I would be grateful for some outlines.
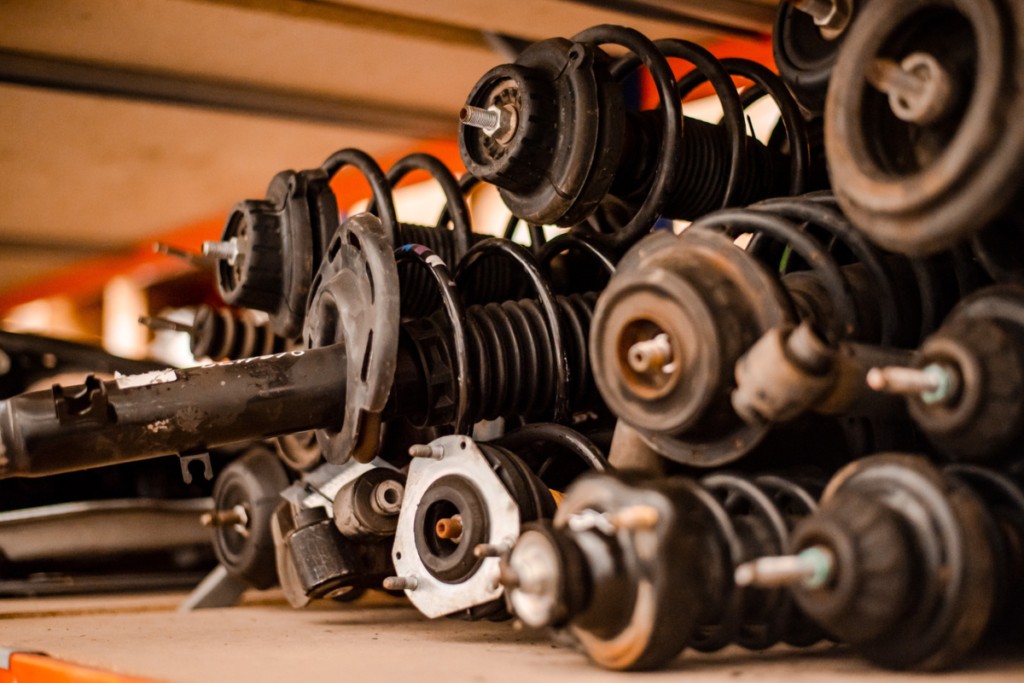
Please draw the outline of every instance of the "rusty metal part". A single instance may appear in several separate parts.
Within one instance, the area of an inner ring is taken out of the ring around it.
[[[981,468],[956,466],[944,472],[922,457],[886,453],[857,461],[838,473],[825,489],[819,509],[796,526],[788,556],[760,559],[741,568],[736,577],[755,585],[790,585],[803,610],[824,628],[850,644],[871,661],[890,668],[943,669],[955,664],[977,645],[996,612],[1014,609],[1013,603],[1000,603],[1001,599],[1019,595],[1020,577],[1006,548],[1019,546],[1023,532],[1024,494],[1009,478]],[[767,575],[758,574],[759,567],[768,567]]]
[[[1024,63],[1024,6],[992,0],[923,0],[919,2],[874,2],[866,6],[849,32],[832,77],[845,86],[830,89],[826,117],[826,148],[837,197],[847,216],[875,241],[887,249],[904,253],[935,253],[971,236],[1004,213],[1019,210],[1020,180],[1024,166],[1024,121],[1013,113],[1021,109],[1024,95],[1016,83]],[[901,120],[891,108],[889,95],[858,85],[876,79],[878,58],[917,68],[906,61],[919,52],[935,62],[951,83],[949,94],[932,99],[948,101],[913,124]]]
[[[451,517],[438,520],[435,526],[435,532],[438,538],[445,540],[450,540],[454,543],[458,543],[461,538],[463,532],[462,519],[461,515],[456,514]]]
[[[336,367],[344,360],[344,348],[336,346],[306,351],[296,351],[188,369],[170,369],[120,377],[108,382],[89,380],[84,385],[27,393],[0,403],[0,477],[45,475],[167,455],[198,456],[213,447],[336,423],[345,405],[344,387],[335,378]]]
[[[825,415],[842,415],[850,417],[906,417],[897,400],[881,400],[868,385],[873,369],[881,362],[889,363],[908,362],[912,359],[912,351],[848,343],[833,347],[826,345],[806,322],[795,328],[773,328],[763,337],[736,363],[735,370],[736,388],[732,395],[732,406],[744,420],[754,424],[782,422],[794,419],[810,411]]]
[[[932,443],[949,456],[966,461],[989,461],[1019,457],[1020,446],[1024,440],[1024,287],[1017,285],[994,285],[966,298],[948,317],[942,328],[924,342],[912,363],[902,367],[881,369],[875,379],[886,381],[881,389],[905,395],[910,414]]]
[[[691,466],[717,466],[742,458],[765,439],[771,422],[787,420],[813,409],[824,415],[880,416],[901,414],[897,401],[881,401],[863,384],[866,373],[878,361],[907,361],[908,353],[886,350],[916,344],[923,330],[931,330],[932,319],[963,291],[955,265],[945,273],[878,250],[833,207],[830,194],[816,193],[799,198],[771,200],[744,210],[728,210],[706,215],[677,237],[663,233],[646,238],[624,257],[596,307],[591,336],[591,358],[596,383],[611,410],[644,438],[651,449],[666,457]],[[755,233],[745,251],[732,241],[746,231]],[[737,381],[745,381],[748,389],[733,394]],[[805,323],[798,335],[788,335],[798,321]],[[751,350],[753,361],[740,361]]]
[[[531,524],[502,563],[501,579],[516,617],[531,628],[553,628],[562,639],[570,639],[596,663],[609,669],[640,670],[662,667],[687,646],[712,652],[734,642],[759,651],[781,641],[797,646],[815,643],[823,636],[800,616],[783,590],[743,591],[734,588],[734,567],[761,548],[787,547],[790,525],[815,509],[813,487],[775,476],[748,478],[716,473],[698,482],[680,477],[648,479],[634,475],[623,480],[609,475],[583,477],[570,488],[552,523]]]
[[[792,309],[775,279],[722,235],[692,227],[679,236],[655,236],[637,246],[636,258],[613,279],[597,304],[591,338],[591,354],[596,384],[615,414],[646,435],[655,449],[671,458],[708,467],[735,459],[757,444],[767,431],[763,427],[747,425],[737,418],[723,420],[721,416],[728,407],[732,370],[740,355],[770,328],[793,321]],[[661,337],[672,352],[672,364],[636,372],[631,352],[635,346]],[[717,431],[716,438],[686,444],[672,437],[706,426]],[[709,297],[707,292],[718,292],[721,296]]]

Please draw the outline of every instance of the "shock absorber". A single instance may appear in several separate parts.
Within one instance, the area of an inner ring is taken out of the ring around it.
[[[274,177],[265,200],[246,200],[236,205],[227,219],[221,240],[204,243],[204,255],[217,259],[217,281],[221,296],[228,304],[267,312],[271,317],[271,328],[275,334],[291,339],[301,335],[311,282],[339,225],[337,201],[328,183],[344,167],[356,168],[369,182],[373,195],[370,210],[379,213],[390,243],[395,247],[411,243],[430,245],[447,263],[453,264],[465,254],[471,244],[487,236],[472,234],[468,209],[458,181],[438,158],[418,152],[402,158],[385,174],[370,156],[358,149],[345,149],[332,154],[320,168],[300,172],[286,171]],[[391,187],[412,171],[426,171],[439,183],[445,194],[448,205],[436,228],[398,222]],[[408,285],[407,297],[414,297],[419,290],[414,281]],[[454,227],[446,230],[449,216]]]
[[[826,96],[834,67],[848,30],[858,13],[868,0],[787,0],[780,4],[772,35],[774,60],[780,76],[805,111],[812,116],[819,117],[824,111]]]
[[[769,548],[788,547],[790,530],[797,520],[815,511],[816,486],[773,475],[750,478],[718,472],[697,481],[681,477],[644,480],[635,476],[586,475],[568,489],[552,523],[529,524],[501,565],[501,577],[512,611],[519,620],[531,628],[552,628],[574,641],[596,664],[613,669],[653,669],[665,665],[687,647],[713,652],[733,642],[758,651],[781,641],[802,647],[818,641],[822,635],[802,618],[784,591],[736,589],[732,576],[736,566]]]
[[[190,351],[195,359],[209,358],[214,361],[235,360],[284,352],[289,345],[289,341],[272,333],[268,322],[258,322],[251,314],[226,308],[217,308],[204,304],[197,308],[191,325],[159,317],[143,316],[138,321],[152,330],[166,330],[188,333],[190,338]]]
[[[531,424],[495,442],[478,443],[465,436],[448,436],[413,448],[405,501],[398,521],[393,554],[396,575],[384,583],[385,589],[403,589],[416,607],[428,617],[450,616],[496,620],[508,617],[498,577],[498,557],[511,549],[523,524],[553,517],[560,494],[551,490],[551,482],[539,475],[547,469],[542,465],[535,474],[526,461],[525,448],[539,443],[548,447],[547,459],[565,460],[568,455],[586,470],[604,472],[610,468],[603,455],[587,438],[565,426],[550,424]]]
[[[798,524],[791,539],[790,555],[761,558],[737,569],[736,578],[740,584],[777,587],[789,585],[803,611],[831,634],[851,644],[870,661],[889,668],[942,669],[955,665],[978,644],[988,626],[1003,612],[1010,614],[1019,609],[1023,576],[1019,549],[1024,538],[1024,498],[1019,483],[1004,474],[977,466],[955,465],[941,470],[922,457],[886,453],[857,461],[838,473],[825,490],[819,510]]]
[[[366,215],[349,218],[333,241],[315,283],[307,322],[306,343],[311,348],[342,343],[349,351],[345,368],[347,389],[346,413],[340,430],[321,430],[317,436],[327,462],[341,463],[353,455],[363,463],[374,457],[383,420],[407,416],[416,427],[450,425],[462,435],[477,421],[501,417],[566,422],[575,411],[595,407],[597,399],[590,374],[586,346],[595,294],[554,295],[537,261],[526,249],[507,240],[491,239],[475,244],[451,275],[446,265],[429,250],[416,244],[392,252],[375,219]],[[460,290],[497,257],[521,271],[537,299],[465,305]],[[398,267],[418,268],[432,279],[441,309],[425,318],[405,319],[404,303],[398,296]],[[569,236],[566,247],[580,240]]]
[[[763,198],[804,192],[808,159],[807,133],[797,105],[778,77],[756,63],[735,59],[719,61],[703,48],[679,39],[652,42],[632,29],[605,25],[588,29],[569,40],[558,38],[541,41],[524,50],[513,64],[499,66],[484,75],[471,92],[460,115],[460,151],[468,172],[499,187],[501,196],[514,215],[532,224],[574,227],[595,216],[602,203],[625,206],[631,218],[611,234],[596,234],[602,244],[621,253],[651,229],[659,216],[692,220],[720,207],[748,204]],[[751,80],[779,104],[791,149],[787,181],[787,160],[747,135],[742,103],[732,80],[734,74]],[[652,74],[661,100],[658,111],[627,113],[619,83],[642,63]],[[726,113],[722,125],[682,117],[680,99],[705,80],[713,85]],[[667,61],[669,57],[691,62],[698,69],[677,84]],[[616,61],[599,47],[610,43],[627,49],[629,54]]]
[[[834,80],[844,86],[830,89],[826,113],[826,149],[838,199],[847,215],[878,244],[901,253],[934,253],[970,237],[1000,217],[1008,217],[997,229],[1021,251],[1021,174],[1024,169],[1024,122],[1016,114],[1024,101],[1016,76],[1024,69],[1024,7],[995,0],[932,0],[912,3],[874,2],[863,8],[847,36],[834,71]]]
[[[312,298],[306,336],[308,348],[186,370],[169,370],[103,382],[91,378],[85,385],[31,393],[0,403],[0,476],[36,476],[171,454],[192,458],[218,445],[316,429],[325,460],[340,465],[352,457],[367,463],[377,455],[382,420],[409,416],[421,426],[450,425],[465,434],[474,422],[490,416],[568,419],[598,400],[589,376],[586,349],[593,295],[554,296],[536,260],[525,248],[497,239],[474,246],[453,278],[442,261],[425,248],[399,250],[403,259],[418,259],[440,286],[446,319],[441,322],[418,319],[401,323],[398,262],[379,220],[367,213],[350,217],[333,239]],[[464,307],[454,287],[488,256],[500,253],[528,274],[538,298],[494,307]],[[471,402],[482,395],[494,398],[483,404]]]
[[[192,325],[187,325],[163,318],[146,316],[140,318],[141,323],[154,330],[169,330],[188,333],[190,337],[190,351],[195,359],[208,358],[216,362],[271,355],[294,349],[297,344],[276,335],[269,329],[269,323],[255,320],[251,312],[209,306],[204,304],[197,308]],[[293,469],[300,471],[311,469],[321,460],[313,431],[294,434],[287,434],[274,439],[274,445],[280,459]]]
[[[815,347],[846,342],[878,343],[898,347],[912,347],[933,322],[935,311],[950,308],[959,294],[957,279],[937,272],[935,264],[911,264],[899,257],[887,256],[868,242],[833,207],[827,194],[797,199],[779,199],[745,210],[725,210],[700,219],[678,237],[664,232],[643,240],[622,262],[595,309],[591,338],[591,357],[596,383],[609,408],[660,454],[687,465],[710,467],[734,461],[758,445],[769,431],[765,421],[743,421],[731,404],[737,362],[758,339],[775,329],[790,329],[801,320],[815,333],[806,339]],[[746,251],[733,243],[733,238],[750,231],[755,235]]]
[[[985,288],[961,302],[947,318],[942,328],[925,340],[909,365],[873,368],[868,377],[869,385],[876,390],[905,397],[910,414],[927,437],[940,451],[957,460],[979,462],[1018,457],[1024,438],[1024,286],[1005,284]]]

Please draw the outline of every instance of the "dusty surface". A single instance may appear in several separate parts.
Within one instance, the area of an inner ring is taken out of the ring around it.
[[[535,683],[545,682],[651,680],[685,677],[686,683],[712,681],[854,681],[899,678],[916,681],[931,680],[923,676],[898,676],[873,669],[836,646],[822,645],[805,652],[780,647],[758,655],[734,647],[716,655],[685,654],[667,673],[629,675],[599,671],[573,650],[554,646],[544,635],[512,630],[509,623],[469,623],[443,619],[429,622],[400,600],[383,597],[367,598],[349,605],[324,603],[304,611],[293,611],[275,593],[247,595],[245,606],[183,614],[174,613],[180,595],[0,601],[0,644],[36,649],[76,662],[165,681],[207,683],[261,683],[265,681],[375,681]],[[1024,662],[989,655],[972,663],[967,670],[940,678],[944,680],[997,681],[1024,680]]]

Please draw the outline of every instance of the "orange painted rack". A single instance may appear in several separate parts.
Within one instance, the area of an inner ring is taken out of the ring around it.
[[[94,669],[52,658],[42,653],[8,649],[0,647],[0,683],[154,683],[149,680]]]

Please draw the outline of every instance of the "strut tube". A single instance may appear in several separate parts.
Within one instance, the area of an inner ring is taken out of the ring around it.
[[[90,376],[84,385],[28,393],[0,402],[0,479],[15,476],[35,477],[173,454],[198,454],[218,445],[259,439],[326,426],[343,418],[346,388],[337,370],[345,366],[345,349],[340,344],[319,349],[291,352],[182,370],[166,370],[101,382]]]

